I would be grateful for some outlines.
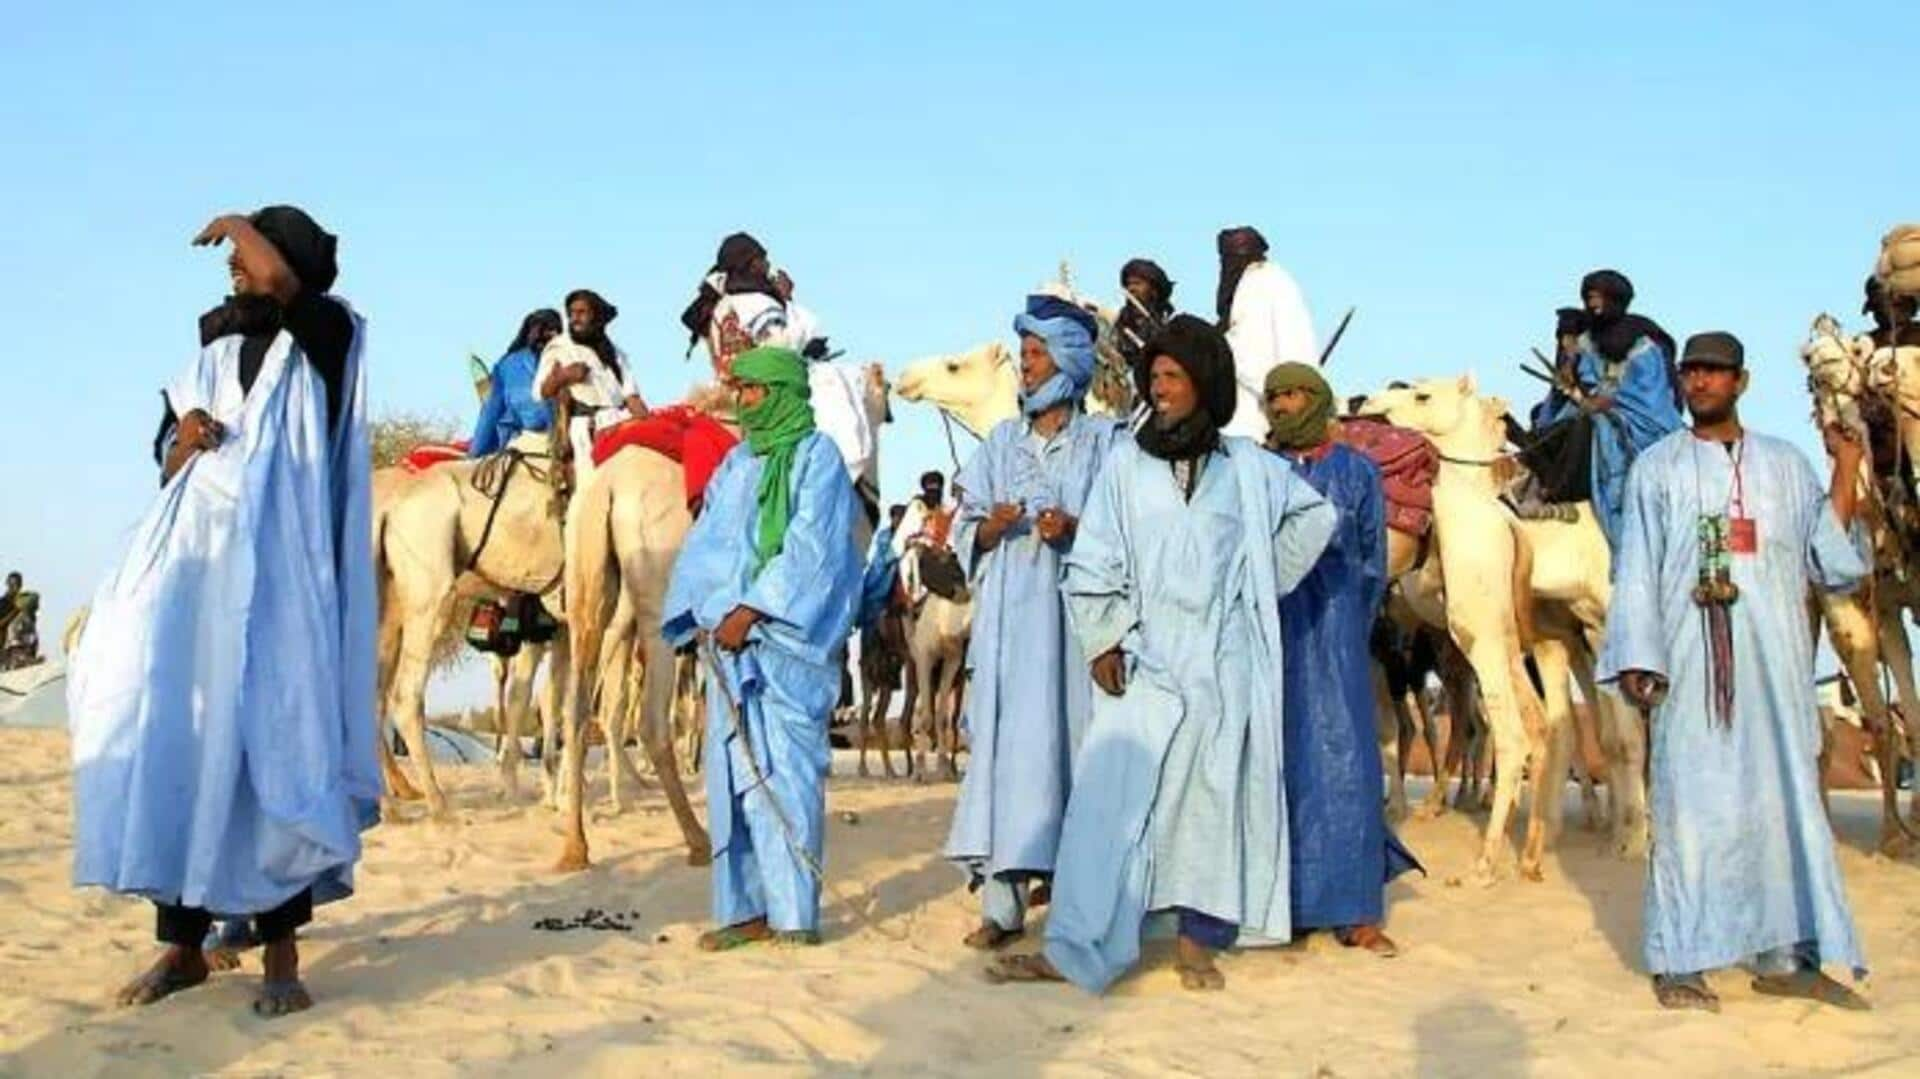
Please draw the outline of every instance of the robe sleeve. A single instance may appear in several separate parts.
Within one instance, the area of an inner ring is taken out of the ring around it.
[[[698,630],[714,628],[737,604],[739,565],[745,554],[739,547],[748,530],[739,515],[754,508],[753,492],[746,482],[747,469],[741,464],[743,449],[727,455],[709,483],[704,512],[696,517],[675,560],[663,609],[662,635],[677,648],[690,642]]]
[[[542,391],[547,379],[554,369],[560,364],[561,348],[564,336],[553,338],[542,351],[536,366],[530,389],[531,393],[537,398],[544,401],[550,400]]]
[[[1327,547],[1340,523],[1335,507],[1293,469],[1275,458],[1268,470],[1275,513],[1273,528],[1274,566],[1278,595],[1287,595],[1306,577]]]
[[[766,616],[767,622],[755,627],[753,634],[777,639],[780,645],[816,663],[827,663],[835,649],[844,643],[861,588],[861,565],[852,540],[856,499],[838,451],[824,433],[804,442],[797,459],[792,517],[780,552],[764,565],[740,602]]]
[[[1691,602],[1690,593],[1663,596],[1660,577],[1670,525],[1663,511],[1658,464],[1641,460],[1632,467],[1628,476],[1618,547],[1614,552],[1615,563],[1612,601],[1607,620],[1607,633],[1596,673],[1599,682],[1616,682],[1622,671],[1639,670],[1667,676],[1667,653],[1662,634],[1662,603]]]
[[[487,399],[483,404],[469,443],[468,457],[482,457],[499,451],[498,427],[500,419],[506,409],[507,390],[502,383],[506,363],[500,363],[495,366]]]
[[[952,545],[964,571],[971,580],[979,571],[986,556],[976,550],[976,540],[980,526],[989,512],[998,493],[993,481],[994,471],[992,457],[996,448],[996,440],[991,437],[978,447],[966,464],[954,477],[954,485],[960,493],[956,510],[952,534]]]
[[[1871,550],[1864,524],[1856,517],[1851,534],[1841,526],[1826,491],[1822,488],[1811,466],[1803,456],[1795,452],[1795,470],[1805,501],[1812,511],[1807,515],[1807,534],[1805,538],[1805,571],[1812,586],[1826,592],[1851,592],[1868,575]]]
[[[1368,466],[1360,471],[1362,487],[1357,513],[1356,531],[1363,544],[1364,554],[1360,562],[1359,581],[1366,597],[1367,609],[1377,613],[1382,605],[1387,585],[1387,542],[1383,488],[1379,471],[1368,462],[1362,462]]]
[[[1137,651],[1138,616],[1134,599],[1135,581],[1125,524],[1126,496],[1122,483],[1128,469],[1116,463],[1102,470],[1080,520],[1074,545],[1063,561],[1062,592],[1072,630],[1088,663],[1118,646],[1129,652]]]

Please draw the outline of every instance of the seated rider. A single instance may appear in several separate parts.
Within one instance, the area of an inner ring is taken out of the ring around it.
[[[491,371],[489,393],[482,407],[469,444],[468,457],[479,457],[503,451],[517,437],[524,433],[547,431],[551,425],[551,409],[535,392],[535,376],[544,347],[562,332],[560,313],[550,309],[538,309],[525,317],[518,333]]]
[[[1562,352],[1556,374],[1562,381],[1532,413],[1536,432],[1585,418],[1591,423],[1590,496],[1593,510],[1610,546],[1617,546],[1628,468],[1639,453],[1682,425],[1672,338],[1652,320],[1627,311],[1635,293],[1629,279],[1614,270],[1599,270],[1585,276],[1580,287],[1587,318],[1585,328],[1579,326],[1578,312],[1564,313],[1561,322]],[[1571,350],[1564,342],[1571,335]]]

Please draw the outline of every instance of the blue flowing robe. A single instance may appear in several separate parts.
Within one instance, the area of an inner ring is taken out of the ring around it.
[[[133,532],[127,556],[97,591],[71,666],[68,700],[74,762],[74,882],[236,917],[271,910],[311,886],[317,903],[350,895],[362,829],[377,821],[380,792],[374,709],[376,596],[371,557],[370,446],[365,418],[364,325],[356,315],[337,424],[330,425],[324,383],[285,331],[271,341],[250,391],[240,389],[238,335],[212,341],[165,394],[177,415],[202,408],[228,429],[222,445],[197,455],[169,480]]]
[[[471,438],[468,453],[469,457],[480,457],[503,450],[521,433],[547,431],[551,424],[551,411],[548,403],[537,396],[533,380],[539,361],[530,349],[523,348],[509,353],[494,366],[490,378],[490,391],[483,405]]]
[[[1611,396],[1614,407],[1595,415],[1591,466],[1592,508],[1611,549],[1619,548],[1627,478],[1633,461],[1657,441],[1684,426],[1669,374],[1669,357],[1649,336],[1638,339],[1620,364],[1608,364],[1587,335],[1581,336],[1575,366],[1576,377],[1589,396]],[[1534,410],[1535,427],[1545,427],[1578,414],[1579,405],[1556,390]]]
[[[1382,799],[1384,777],[1375,730],[1369,637],[1386,588],[1386,535],[1380,473],[1375,463],[1344,445],[1333,444],[1321,454],[1292,459],[1301,476],[1340,512],[1339,526],[1311,572],[1279,604],[1284,642],[1284,750],[1293,927],[1297,930],[1379,924],[1384,914],[1383,884],[1418,864],[1386,827]]]
[[[815,431],[798,444],[792,475],[792,517],[781,551],[753,573],[758,481],[764,464],[745,442],[730,452],[708,486],[705,506],[676,560],[664,606],[663,633],[676,647],[717,626],[738,605],[767,616],[750,631],[748,647],[732,655],[703,642],[703,662],[715,662],[722,684],[712,684],[716,671],[708,669],[705,769],[710,830],[714,848],[712,910],[715,923],[726,927],[764,916],[777,931],[816,931],[824,847],[824,781],[830,765],[829,720],[841,688],[840,658],[861,597],[862,559],[853,538],[858,504],[839,451],[828,437]],[[740,705],[753,746],[743,745],[734,726],[733,705]]]
[[[877,625],[893,592],[899,560],[893,553],[892,543],[894,532],[890,525],[882,525],[875,533],[869,549],[861,583],[861,595],[857,624],[864,629]]]
[[[1025,418],[999,423],[953,482],[961,494],[953,536],[954,547],[975,589],[966,719],[971,759],[957,802],[944,856],[961,864],[975,881],[1004,874],[1050,874],[1070,788],[1072,757],[1090,713],[1093,688],[1088,668],[1071,649],[1060,585],[1063,551],[1039,538],[1034,521],[1042,510],[1053,507],[1080,518],[1099,472],[1122,428],[1114,421],[1075,413],[1066,426],[1039,447]],[[1019,503],[1025,512],[991,552],[975,549],[980,525],[996,503]]]
[[[1817,759],[1821,738],[1813,672],[1813,644],[1806,604],[1810,586],[1838,592],[1855,586],[1868,571],[1860,548],[1843,532],[1808,461],[1786,442],[1748,432],[1740,460],[1747,513],[1757,521],[1758,554],[1732,556],[1731,576],[1740,593],[1730,609],[1735,695],[1730,730],[1711,718],[1710,672],[1703,613],[1690,598],[1698,575],[1697,523],[1700,513],[1727,513],[1735,469],[1726,449],[1682,431],[1660,442],[1640,458],[1629,481],[1612,606],[1599,675],[1608,681],[1631,669],[1664,674],[1671,690],[1651,719],[1651,817],[1654,839],[1645,895],[1644,931],[1647,964],[1654,974],[1702,972],[1810,942],[1826,960],[1864,967],[1820,797]]]
[[[1230,436],[1208,460],[1190,500],[1183,498],[1169,466],[1125,440],[1115,445],[1088,504],[1062,579],[1071,625],[1086,662],[1119,645],[1127,655],[1128,679],[1121,698],[1097,692],[1084,742],[1075,757],[1072,789],[1057,854],[1045,953],[1061,974],[1087,990],[1099,992],[1137,962],[1146,913],[1183,907],[1279,941],[1290,937],[1286,807],[1282,783],[1283,659],[1278,600],[1308,573],[1337,526],[1336,511],[1286,464],[1251,441]]]

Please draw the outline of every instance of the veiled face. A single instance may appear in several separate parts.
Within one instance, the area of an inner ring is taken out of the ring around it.
[[[1175,425],[1191,416],[1197,408],[1197,389],[1183,366],[1170,356],[1160,355],[1153,359],[1150,374],[1149,394],[1156,424],[1163,428]]]
[[[1058,372],[1058,368],[1051,355],[1044,340],[1037,336],[1029,334],[1021,337],[1020,368],[1021,383],[1024,392],[1031,393],[1036,391]]]
[[[1295,387],[1274,390],[1265,397],[1267,410],[1270,415],[1291,416],[1305,412],[1312,406],[1313,397],[1304,389]]]
[[[767,393],[767,387],[758,383],[734,380],[728,384],[734,393],[737,409],[743,411],[753,409],[763,402]]]
[[[1127,278],[1124,283],[1124,290],[1136,300],[1142,304],[1151,307],[1157,298],[1156,290],[1152,283],[1141,277],[1133,276]]]

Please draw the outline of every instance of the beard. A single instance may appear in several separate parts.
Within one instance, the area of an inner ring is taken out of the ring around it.
[[[1692,401],[1688,402],[1689,412],[1696,426],[1708,426],[1722,423],[1733,417],[1735,412],[1734,403],[1731,399],[1722,401],[1703,402],[1696,404]]]

